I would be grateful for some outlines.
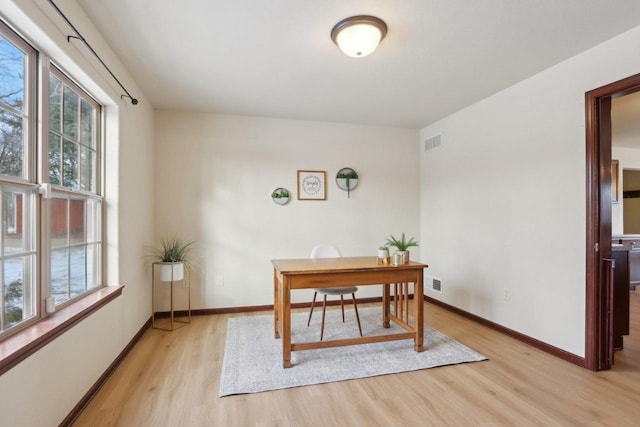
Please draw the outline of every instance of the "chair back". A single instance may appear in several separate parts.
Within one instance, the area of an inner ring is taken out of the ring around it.
[[[337,258],[342,256],[341,253],[337,247],[327,244],[318,244],[312,248],[310,258]]]

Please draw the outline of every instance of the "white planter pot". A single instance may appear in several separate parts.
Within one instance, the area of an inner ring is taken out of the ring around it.
[[[184,279],[184,263],[180,262],[178,263],[160,263],[158,269],[159,267],[159,281],[164,282],[179,281]]]
[[[350,196],[350,192],[356,187],[358,183],[358,179],[356,178],[349,178],[348,180],[345,178],[337,178],[336,181],[338,187],[343,190],[348,192],[349,198]]]
[[[287,197],[281,197],[275,198],[274,196],[273,200],[276,204],[281,205],[286,205],[289,200],[289,198]]]
[[[390,263],[389,252],[388,250],[380,250],[379,248],[378,252],[378,256],[377,263],[382,265],[386,265]]]
[[[345,178],[337,178],[336,180],[338,187],[346,191],[347,190],[352,190],[357,186],[358,182],[358,178],[350,178],[348,184],[347,183],[347,179]]]

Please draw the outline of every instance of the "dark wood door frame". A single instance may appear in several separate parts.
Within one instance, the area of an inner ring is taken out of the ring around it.
[[[610,120],[611,99],[640,90],[640,73],[585,93],[586,121],[586,287],[586,314],[585,367],[595,371],[611,368],[612,360],[611,353],[613,348],[610,335],[611,311],[609,271],[605,260],[611,256],[611,134]]]

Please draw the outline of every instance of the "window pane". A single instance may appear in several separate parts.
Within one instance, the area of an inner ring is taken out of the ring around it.
[[[35,307],[36,300],[35,285],[33,278],[33,268],[35,257],[31,255],[23,257],[7,259],[2,263],[4,273],[2,278],[3,288],[2,296],[3,300],[2,313],[3,311],[3,331],[11,327],[34,316],[36,312]]]
[[[83,99],[81,101],[81,126],[80,143],[88,147],[95,148],[95,144],[93,139],[94,119],[94,109],[92,105]]]
[[[86,283],[86,259],[85,246],[80,247],[75,247],[70,249],[70,299],[85,292],[87,288]]]
[[[23,178],[24,168],[24,136],[25,120],[3,108],[0,108],[0,174],[15,177]]]
[[[51,200],[50,215],[51,235],[51,295],[55,297],[56,304],[62,303],[83,293],[101,284],[101,217],[102,205],[101,201],[79,196],[68,196],[57,193]]]
[[[3,299],[4,325],[6,329],[18,323],[24,319],[24,290],[23,259],[11,259],[4,262],[4,274],[3,281],[4,285],[3,292]]]
[[[63,86],[62,82],[50,73],[49,76],[49,122],[50,130],[61,132],[61,122],[60,118],[61,114],[61,110],[62,90]]]
[[[49,181],[51,184],[60,185],[62,180],[61,179],[62,175],[61,166],[61,137],[55,134],[50,132],[49,135]]]
[[[63,131],[65,135],[75,140],[78,140],[79,102],[79,95],[65,85],[63,91],[63,116],[64,120],[63,125]]]
[[[85,219],[85,200],[79,199],[72,199],[69,201],[70,221],[69,225],[70,239],[70,243],[74,244],[85,243],[85,232],[86,228]]]
[[[64,247],[68,245],[67,239],[68,233],[68,198],[63,198],[55,197],[51,199],[50,216],[50,225],[51,247],[52,249]]]
[[[98,168],[97,163],[99,156],[96,138],[98,123],[97,115],[99,110],[90,97],[54,69],[50,74],[50,91],[49,95],[51,127],[49,149],[49,179],[52,184],[61,185],[67,188],[94,193],[98,192],[97,177]],[[59,113],[62,105],[62,124]],[[62,133],[57,129],[62,125]],[[60,139],[63,143],[58,146]]]
[[[74,189],[78,189],[78,149],[76,144],[66,139],[63,141],[63,186]]]
[[[24,107],[24,89],[25,83],[24,79],[27,74],[25,71],[26,62],[24,53],[4,37],[0,34],[0,101],[9,105],[19,111],[23,111]]]
[[[33,225],[32,218],[34,218],[33,203],[33,198],[36,192],[17,189],[5,188],[2,192],[2,219],[3,241],[4,242],[3,253],[5,256],[34,250],[35,246]]]
[[[59,304],[69,299],[69,249],[61,249],[59,250],[55,250],[51,252],[51,286],[50,291],[51,295],[54,299],[56,304]]]
[[[80,151],[80,159],[81,163],[80,176],[80,188],[83,190],[93,192],[95,191],[94,158],[94,153],[90,150],[81,146]]]

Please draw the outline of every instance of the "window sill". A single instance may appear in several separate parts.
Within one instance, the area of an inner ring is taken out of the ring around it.
[[[107,286],[58,311],[46,318],[0,342],[0,376],[78,323],[96,311],[122,294],[123,285],[117,286]]]

